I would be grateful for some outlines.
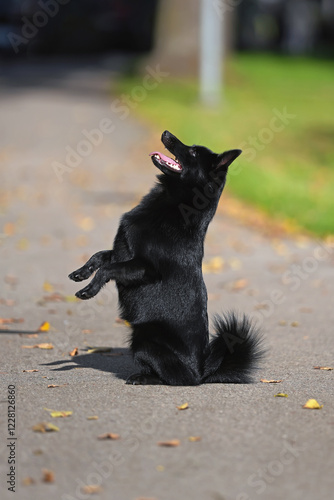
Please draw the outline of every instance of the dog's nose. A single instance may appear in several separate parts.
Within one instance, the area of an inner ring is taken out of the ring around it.
[[[166,130],[162,133],[161,140],[163,141],[165,139],[169,138],[172,134],[167,130]]]

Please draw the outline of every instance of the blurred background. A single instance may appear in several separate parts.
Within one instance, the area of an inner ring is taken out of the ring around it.
[[[290,232],[302,231],[326,237],[334,232],[333,106],[334,102],[334,0],[185,0],[181,2],[168,0],[0,0],[0,82],[3,88],[61,86],[64,80],[71,81],[72,91],[92,88],[96,92],[108,90],[110,99],[118,97],[119,101],[113,112],[120,115],[119,106],[124,105],[127,113],[151,127],[156,134],[168,128],[186,143],[202,143],[217,151],[240,146],[244,151],[238,167],[231,171],[226,208],[230,213],[254,222],[268,216]],[[146,87],[149,76],[155,84]]]

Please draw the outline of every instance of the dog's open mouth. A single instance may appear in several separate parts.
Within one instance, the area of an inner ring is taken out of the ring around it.
[[[180,172],[182,171],[182,167],[178,160],[177,159],[173,159],[159,152],[154,152],[150,153],[151,158],[152,157],[162,166],[167,168],[175,172]]]

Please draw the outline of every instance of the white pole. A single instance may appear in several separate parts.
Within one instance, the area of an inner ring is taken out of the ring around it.
[[[223,19],[217,7],[218,3],[217,0],[201,0],[200,28],[200,96],[203,103],[208,105],[215,106],[219,104],[221,99],[223,80],[222,74],[223,66]]]

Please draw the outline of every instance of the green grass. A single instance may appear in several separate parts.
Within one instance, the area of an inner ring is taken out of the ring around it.
[[[334,66],[331,61],[311,60],[259,55],[239,55],[228,62],[225,73],[226,86],[222,104],[216,109],[206,109],[198,103],[198,88],[194,81],[178,81],[168,77],[154,89],[147,92],[147,97],[136,106],[135,113],[155,126],[158,133],[167,128],[187,144],[203,144],[217,152],[233,148],[241,147],[244,151],[230,172],[228,187],[231,193],[275,218],[291,220],[300,227],[320,236],[334,233]],[[278,132],[273,132],[271,140],[263,129],[268,128],[275,114],[274,109],[283,112],[284,108],[295,117]],[[142,83],[142,77],[126,77],[119,82],[117,90],[121,93],[131,94],[133,87]],[[250,146],[251,138],[256,138],[257,146]]]

